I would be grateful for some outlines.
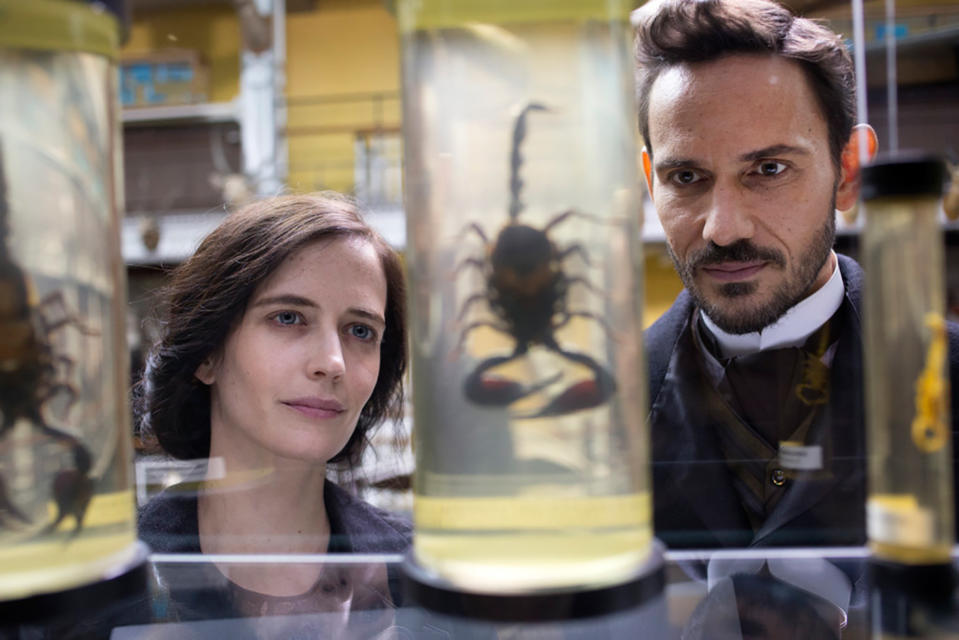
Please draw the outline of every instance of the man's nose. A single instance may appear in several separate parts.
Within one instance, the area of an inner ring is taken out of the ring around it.
[[[309,347],[311,351],[308,366],[309,374],[314,377],[330,377],[336,379],[342,377],[345,372],[345,361],[339,332],[334,329],[325,329],[317,332]]]
[[[707,211],[702,234],[705,241],[714,243],[720,246],[728,246],[740,240],[752,238],[755,229],[750,211],[740,190],[734,186],[722,185],[717,185],[712,192],[709,207]]]

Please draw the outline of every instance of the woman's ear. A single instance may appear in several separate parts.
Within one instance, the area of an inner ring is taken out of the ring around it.
[[[215,365],[213,356],[211,355],[206,358],[197,368],[194,373],[194,377],[202,383],[206,385],[212,385],[215,380]]]
[[[836,208],[840,211],[845,211],[852,208],[858,201],[860,185],[860,172],[863,164],[869,161],[875,156],[878,145],[877,137],[873,128],[866,124],[858,124],[853,129],[849,139],[842,151],[840,162],[840,175],[836,195]]]

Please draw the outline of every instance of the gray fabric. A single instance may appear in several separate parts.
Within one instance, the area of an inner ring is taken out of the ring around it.
[[[162,621],[189,621],[244,617],[237,603],[238,594],[250,594],[229,582],[214,565],[206,563],[183,565],[172,564],[155,566],[154,576],[157,582],[154,609],[156,619]],[[324,489],[324,501],[332,529],[328,553],[396,554],[405,552],[411,543],[412,525],[407,519],[369,505],[327,480]],[[200,553],[197,512],[197,495],[195,490],[171,487],[152,500],[140,511],[138,525],[140,538],[156,553]],[[392,602],[384,601],[375,605],[375,609],[391,608],[402,603],[399,577],[391,564],[387,569],[387,586]],[[372,613],[350,611],[350,621],[359,624]],[[370,585],[356,584],[352,587],[369,590]]]
[[[357,498],[328,480],[324,488],[324,500],[331,527],[330,552],[377,553],[402,553],[410,546],[413,525],[407,519],[377,508]],[[200,553],[197,513],[197,495],[195,491],[173,487],[164,491],[141,509],[138,519],[138,530],[140,538],[149,545],[153,552],[174,553]]]

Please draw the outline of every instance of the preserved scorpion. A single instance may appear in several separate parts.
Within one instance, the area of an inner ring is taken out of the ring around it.
[[[596,407],[605,403],[617,389],[611,373],[590,355],[565,348],[557,341],[556,332],[577,317],[590,319],[606,326],[593,312],[569,309],[568,294],[571,287],[582,286],[594,291],[593,285],[583,277],[569,275],[564,263],[575,254],[589,264],[585,248],[577,243],[560,248],[550,236],[553,229],[574,217],[595,218],[571,208],[556,214],[541,229],[524,223],[519,219],[524,206],[521,200],[522,181],[519,173],[522,162],[520,148],[525,137],[527,116],[531,111],[547,111],[546,106],[532,102],[522,110],[514,124],[510,157],[510,196],[509,219],[492,241],[476,222],[467,227],[483,241],[485,256],[465,258],[457,267],[457,271],[465,267],[477,268],[485,279],[485,291],[467,297],[458,315],[461,322],[474,304],[486,302],[495,320],[471,322],[462,330],[460,344],[476,328],[486,326],[511,337],[515,344],[511,353],[489,357],[481,361],[464,382],[464,394],[472,403],[488,406],[508,406],[559,381],[562,373],[529,385],[491,373],[493,369],[524,356],[532,346],[539,345],[569,361],[585,367],[592,373],[592,378],[573,383],[537,410],[513,417],[528,419],[566,414]]]
[[[65,447],[72,461],[72,468],[59,470],[53,478],[51,490],[57,510],[55,518],[42,529],[43,534],[54,531],[67,516],[75,518],[74,537],[82,530],[83,520],[93,493],[93,481],[90,477],[92,458],[90,451],[76,436],[50,424],[44,415],[48,403],[58,396],[65,396],[68,410],[76,400],[77,390],[63,378],[74,366],[73,360],[55,350],[51,337],[71,325],[88,336],[96,333],[84,327],[79,319],[65,312],[52,319],[52,310],[65,308],[62,292],[56,290],[38,301],[28,274],[15,262],[10,249],[10,218],[3,158],[0,153],[0,413],[0,443],[9,438],[14,427],[21,420],[27,421],[38,436],[50,439]],[[14,502],[2,474],[0,474],[0,528],[32,525],[32,520]]]

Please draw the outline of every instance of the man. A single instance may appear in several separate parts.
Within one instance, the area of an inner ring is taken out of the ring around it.
[[[855,125],[854,75],[851,60],[839,36],[767,0],[654,0],[635,12],[640,126],[644,141],[643,166],[648,188],[664,229],[669,250],[685,288],[671,308],[647,331],[656,532],[669,547],[859,545],[865,542],[866,469],[861,328],[862,271],[852,259],[834,254],[835,211],[851,208],[857,201],[861,152],[871,158],[878,142],[868,125]],[[950,327],[954,407],[957,403],[959,329]]]

